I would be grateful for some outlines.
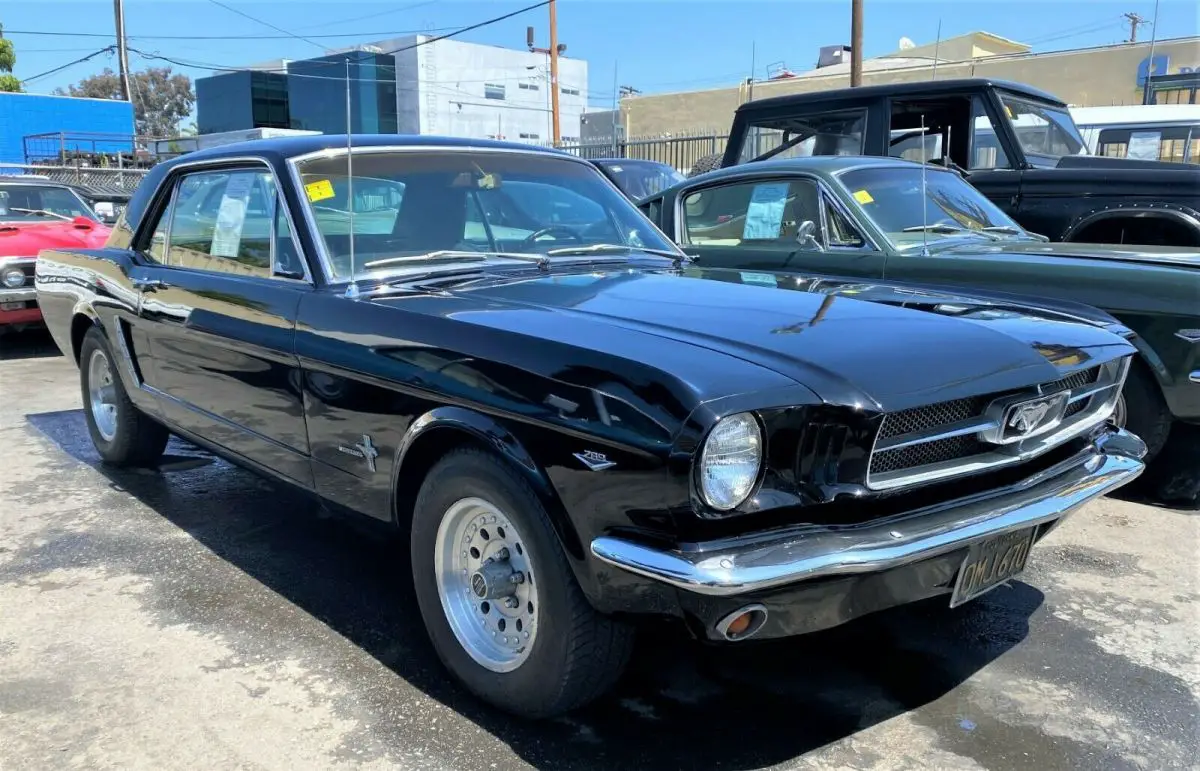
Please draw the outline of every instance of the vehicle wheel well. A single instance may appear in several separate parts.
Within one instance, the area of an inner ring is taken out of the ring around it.
[[[1069,241],[1091,243],[1178,246],[1200,246],[1200,231],[1176,218],[1136,216],[1132,213],[1128,216],[1119,215],[1101,219],[1086,226],[1071,234]]]
[[[395,493],[395,521],[401,533],[407,533],[411,528],[414,506],[422,484],[432,467],[447,454],[461,448],[472,447],[490,451],[483,442],[468,431],[452,427],[445,427],[428,431],[420,435],[406,451],[397,478]]]
[[[70,333],[71,337],[72,350],[76,364],[78,364],[83,342],[88,330],[97,325],[96,322],[85,314],[77,314],[72,321]]]

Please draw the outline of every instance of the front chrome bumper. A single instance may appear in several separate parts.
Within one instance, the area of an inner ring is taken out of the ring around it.
[[[19,302],[35,301],[37,297],[36,287],[31,286],[12,289],[0,288],[0,303]]]
[[[910,564],[962,549],[980,540],[1000,534],[1058,522],[1071,511],[1134,480],[1144,469],[1145,444],[1137,437],[1121,429],[1109,428],[1082,454],[1034,476],[1001,495],[928,509],[855,526],[799,528],[783,534],[761,534],[717,542],[686,544],[667,551],[614,536],[600,536],[591,543],[592,555],[611,565],[697,594],[732,597],[819,578],[878,572]]]

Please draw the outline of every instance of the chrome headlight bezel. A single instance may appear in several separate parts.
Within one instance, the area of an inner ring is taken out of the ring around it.
[[[713,425],[701,446],[695,465],[696,489],[701,500],[714,510],[726,512],[736,509],[753,495],[759,484],[764,464],[764,433],[759,419],[752,412],[738,412],[720,419]],[[723,463],[726,468],[741,466],[732,480],[723,485],[707,471]]]
[[[17,289],[23,287],[26,282],[26,276],[23,270],[18,267],[5,267],[0,269],[0,286],[9,289]]]

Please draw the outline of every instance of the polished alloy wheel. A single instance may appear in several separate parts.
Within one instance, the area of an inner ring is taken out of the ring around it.
[[[117,396],[113,373],[107,356],[104,351],[98,349],[93,351],[89,361],[88,370],[89,407],[97,430],[103,440],[110,442],[115,439],[117,431]]]
[[[502,511],[481,498],[464,498],[451,505],[442,517],[435,545],[435,574],[442,607],[454,635],[471,658],[490,671],[501,673],[516,670],[527,658],[536,638],[539,604],[533,569],[528,551],[519,533]]]

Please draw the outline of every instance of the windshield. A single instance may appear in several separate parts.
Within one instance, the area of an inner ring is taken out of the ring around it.
[[[1000,98],[1007,116],[1011,122],[1019,142],[1026,154],[1054,158],[1058,158],[1066,155],[1087,154],[1086,144],[1067,109],[1031,101],[1000,93]]]
[[[408,270],[417,265],[428,272],[430,259],[453,260],[457,268],[475,252],[484,261],[487,254],[551,256],[560,250],[606,245],[679,251],[591,165],[545,153],[487,153],[446,150],[420,152],[356,150],[353,157],[353,178],[347,179],[345,153],[316,157],[297,163],[309,206],[329,259],[333,280],[342,281]],[[351,267],[351,233],[354,246],[354,263]]]
[[[684,175],[666,164],[644,161],[626,161],[618,163],[605,163],[604,167],[616,184],[631,198],[638,200],[651,196],[685,179]]]
[[[922,170],[920,166],[856,168],[841,174],[838,179],[848,188],[852,197],[897,249],[965,237],[995,238],[1000,237],[1029,237],[1015,222],[957,174],[939,169],[925,169],[925,196],[922,195]]]
[[[0,183],[0,222],[38,222],[70,220],[80,216],[96,221],[97,217],[92,208],[85,203],[82,198],[69,188],[49,185],[41,185],[14,183],[8,184]]]

